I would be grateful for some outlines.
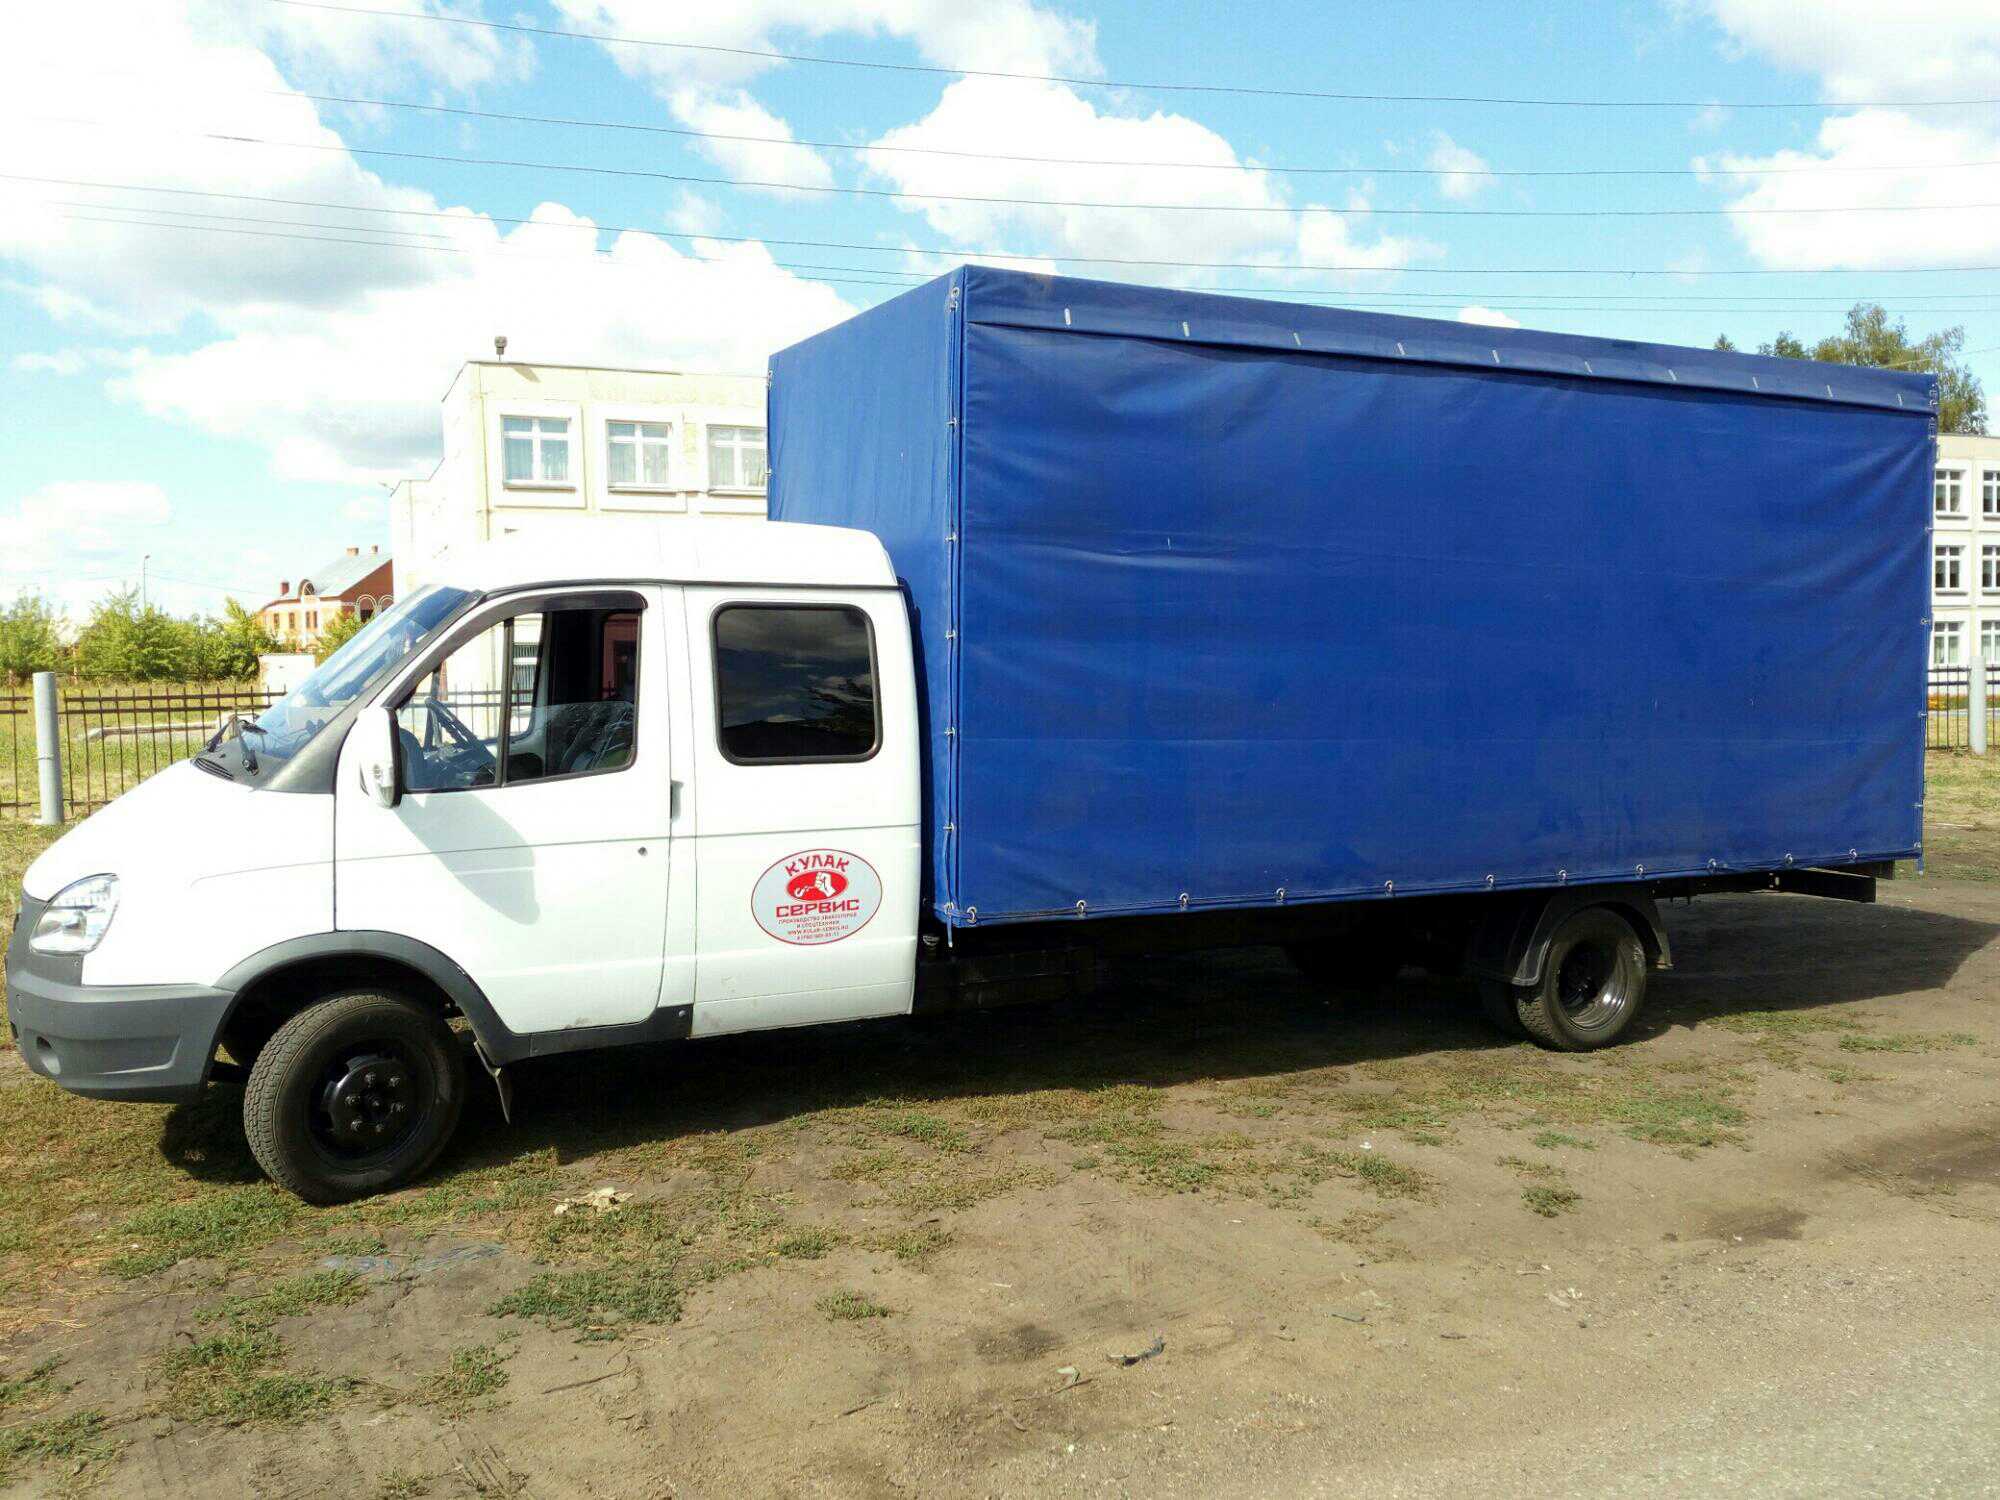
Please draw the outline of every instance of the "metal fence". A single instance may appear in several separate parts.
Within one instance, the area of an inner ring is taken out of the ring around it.
[[[1969,749],[1971,745],[1971,670],[1969,666],[1934,665],[1929,669],[1926,749]]]
[[[259,715],[281,696],[251,683],[103,688],[87,685],[59,692],[57,712],[63,771],[65,820],[80,817],[104,805],[158,771],[199,751],[226,712]],[[32,818],[39,812],[37,765],[32,696],[0,696],[0,816]]]

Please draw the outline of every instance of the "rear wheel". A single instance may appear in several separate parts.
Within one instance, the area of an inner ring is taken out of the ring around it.
[[[464,1103],[465,1069],[445,1020],[402,999],[377,993],[347,993],[330,998],[287,1020],[260,1050],[245,1090],[244,1121],[251,1152],[271,1179],[311,1204],[338,1203],[397,1186],[417,1176],[434,1161],[454,1132]]]
[[[1607,907],[1581,909],[1564,919],[1553,934],[1539,984],[1516,991],[1515,1015],[1532,1039],[1555,1050],[1588,1051],[1612,1044],[1630,1027],[1645,999],[1649,972],[1645,946],[1628,921]]]

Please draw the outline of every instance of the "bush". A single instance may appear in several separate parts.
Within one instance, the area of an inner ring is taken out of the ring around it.
[[[39,594],[24,593],[0,614],[0,674],[10,682],[28,677],[37,672],[57,670],[62,663],[64,652],[57,614]]]

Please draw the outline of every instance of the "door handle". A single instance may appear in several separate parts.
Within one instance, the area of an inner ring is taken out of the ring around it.
[[[684,783],[677,779],[670,779],[669,783],[670,791],[670,819],[677,819],[680,815],[682,794]]]

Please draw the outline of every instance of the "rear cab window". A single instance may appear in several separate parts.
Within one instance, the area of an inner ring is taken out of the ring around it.
[[[775,765],[862,761],[873,757],[882,743],[875,642],[869,615],[856,606],[839,604],[731,603],[716,608],[711,620],[715,667],[718,749],[727,760],[737,765]]]

